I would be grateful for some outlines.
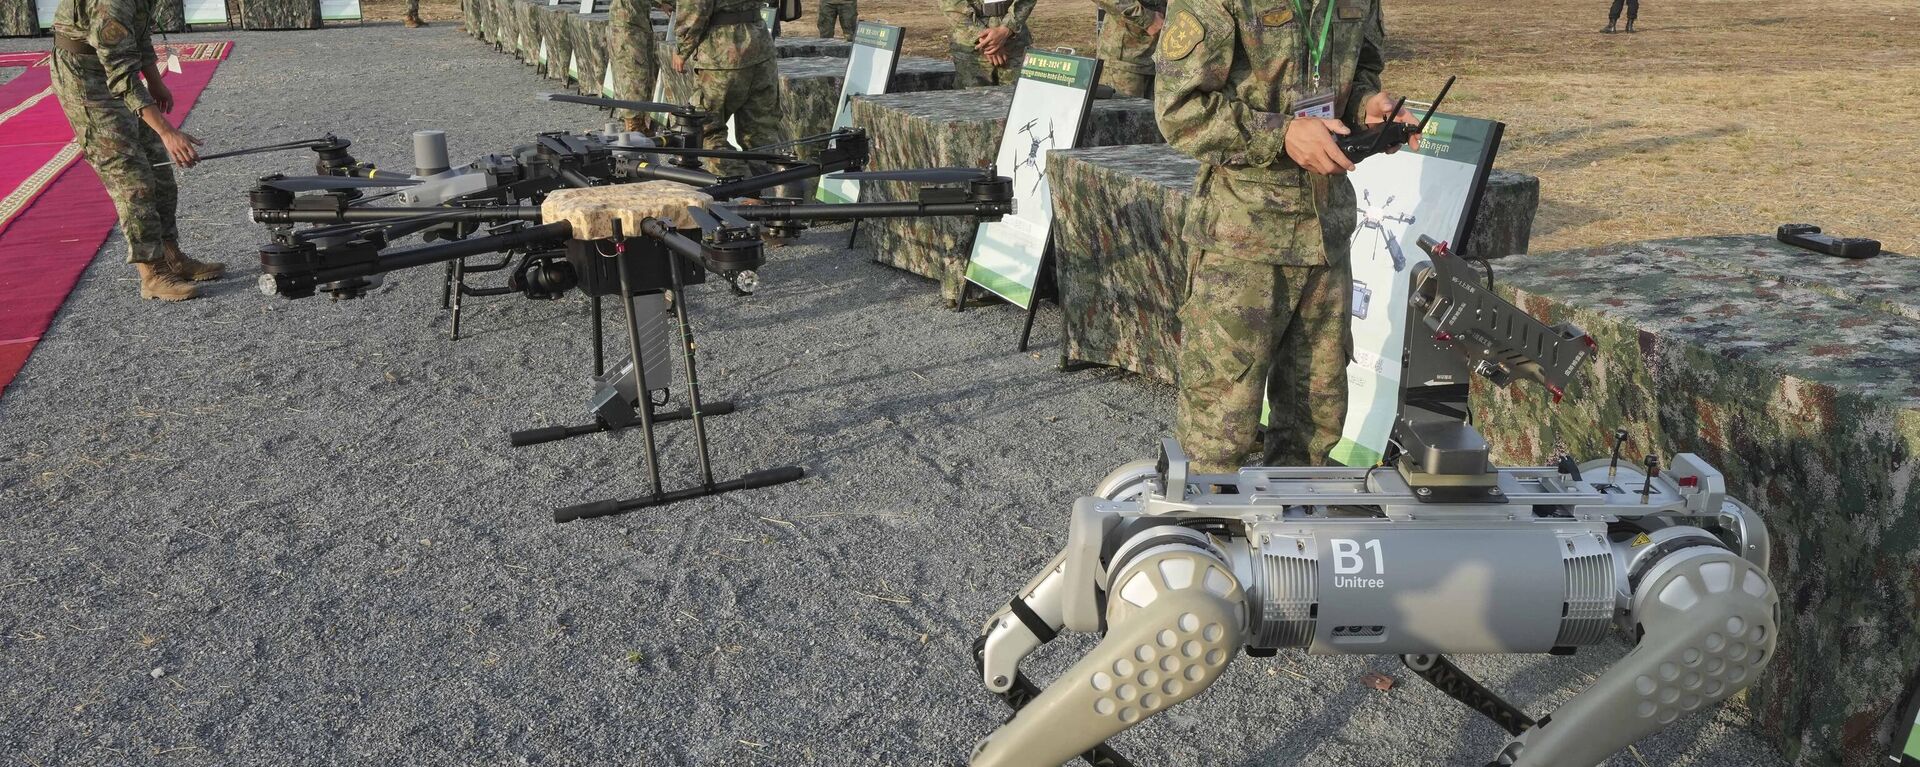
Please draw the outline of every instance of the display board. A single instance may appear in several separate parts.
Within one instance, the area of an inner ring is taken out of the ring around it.
[[[873,95],[886,93],[898,63],[905,31],[900,27],[870,22],[860,22],[857,27],[832,128],[836,130],[851,126],[851,98],[857,95]],[[821,178],[816,195],[818,200],[830,203],[851,203],[860,200],[861,182],[843,179],[834,174]]]
[[[360,0],[320,0],[321,17],[323,21],[360,21],[362,16]]]
[[[58,0],[35,0],[37,27],[43,31],[50,30],[54,19],[58,4]],[[190,9],[196,0],[187,0]],[[222,16],[224,17],[224,3],[221,7]]]
[[[978,224],[966,272],[966,279],[1023,308],[1031,308],[1049,238],[1053,212],[1050,184],[1045,172],[1048,151],[1076,147],[1092,103],[1092,91],[1099,79],[1099,60],[1051,52],[1029,50],[1025,56],[994,162],[1000,173],[1013,179],[1016,212],[997,221]]]
[[[581,0],[579,14],[591,14],[595,12],[595,4],[594,0]]]
[[[1493,121],[1436,113],[1427,124],[1418,149],[1371,156],[1349,173],[1357,202],[1357,224],[1348,246],[1353,279],[1350,326],[1353,355],[1347,367],[1348,405],[1342,437],[1330,455],[1334,461],[1347,466],[1374,466],[1382,460],[1398,413],[1409,330],[1408,301],[1414,269],[1429,260],[1415,243],[1423,235],[1451,244],[1456,251],[1463,248],[1505,126]]]

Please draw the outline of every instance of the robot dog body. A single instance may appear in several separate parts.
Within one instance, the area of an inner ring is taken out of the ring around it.
[[[987,622],[976,646],[983,684],[1015,706],[1016,715],[975,747],[972,767],[1053,767],[1080,755],[1098,767],[1128,765],[1104,740],[1205,690],[1241,650],[1257,656],[1292,647],[1316,654],[1398,654],[1420,676],[1493,720],[1513,736],[1491,764],[1527,767],[1589,766],[1683,716],[1718,703],[1751,684],[1773,656],[1779,599],[1767,574],[1768,536],[1760,517],[1725,493],[1724,477],[1698,457],[1681,453],[1663,473],[1651,456],[1643,472],[1608,460],[1534,468],[1493,468],[1471,426],[1436,416],[1465,409],[1427,394],[1405,396],[1394,440],[1405,449],[1395,465],[1370,468],[1246,468],[1235,474],[1193,476],[1177,443],[1163,441],[1160,459],[1125,465],[1073,506],[1066,548]],[[1591,347],[1576,329],[1548,328],[1480,287],[1456,257],[1422,238],[1434,263],[1422,266],[1412,303],[1429,327],[1491,379],[1534,379],[1558,394]],[[1444,653],[1557,653],[1603,642],[1615,628],[1635,647],[1587,688],[1537,722],[1460,671]],[[1018,663],[1061,631],[1104,632],[1104,639],[1044,692],[1020,674]],[[1438,393],[1465,398],[1463,385]]]

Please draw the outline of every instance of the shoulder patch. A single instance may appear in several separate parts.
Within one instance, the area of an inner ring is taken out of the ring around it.
[[[99,33],[101,42],[107,45],[115,45],[125,40],[130,34],[126,27],[116,19],[108,18],[103,25]]]
[[[1191,54],[1198,45],[1205,37],[1205,29],[1196,17],[1189,11],[1182,10],[1176,13],[1173,19],[1164,28],[1159,45],[1163,58],[1168,61],[1177,61]]]
[[[1283,7],[1263,12],[1259,17],[1259,22],[1262,27],[1276,27],[1283,26],[1293,21],[1295,12],[1291,8]]]

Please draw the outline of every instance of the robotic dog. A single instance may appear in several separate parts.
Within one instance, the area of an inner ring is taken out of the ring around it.
[[[1469,371],[1503,385],[1518,376],[1559,393],[1592,355],[1592,339],[1569,327],[1549,328],[1493,294],[1447,246],[1420,238],[1433,263],[1418,267],[1409,301],[1433,342],[1411,342],[1391,468],[1245,468],[1236,474],[1195,475],[1173,440],[1163,442],[1159,459],[1122,466],[1073,506],[1066,548],[987,622],[975,648],[982,682],[1018,712],[974,749],[972,767],[1053,767],[1078,756],[1099,767],[1131,764],[1102,741],[1207,689],[1239,651],[1262,657],[1290,647],[1317,654],[1398,654],[1415,673],[1492,720],[1513,736],[1490,765],[1524,767],[1589,766],[1683,716],[1720,702],[1752,683],[1774,654],[1778,599],[1767,573],[1768,531],[1753,510],[1726,496],[1723,476],[1694,455],[1679,454],[1663,475],[1654,455],[1640,468],[1619,466],[1619,431],[1613,458],[1538,468],[1493,468],[1483,439],[1463,420]],[[1537,721],[1485,688],[1448,661],[1444,653],[1570,653],[1605,640],[1611,627],[1624,632],[1636,647],[1585,690]],[[1044,692],[1020,672],[1018,663],[1061,631],[1103,632],[1102,641]]]

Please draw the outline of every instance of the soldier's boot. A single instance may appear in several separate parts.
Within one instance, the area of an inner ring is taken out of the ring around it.
[[[408,28],[418,28],[428,26],[416,13],[409,13],[405,19],[405,26]]]
[[[1629,17],[1625,26],[1625,33],[1634,33],[1635,31],[1634,27],[1635,19]]]
[[[186,256],[173,242],[164,245],[163,256],[166,267],[175,275],[189,281],[203,281],[217,279],[223,275],[226,267],[223,263],[202,261]]]
[[[1616,33],[1616,29],[1617,21],[1610,19],[1606,27],[1600,31],[1604,34],[1612,34]]]
[[[643,133],[648,132],[647,118],[643,116],[632,116],[622,118],[623,127],[625,131],[632,132],[639,132]]]
[[[176,276],[165,264],[139,263],[135,265],[141,277],[140,291],[143,299],[155,299],[171,302],[188,300],[199,295],[196,285]]]

